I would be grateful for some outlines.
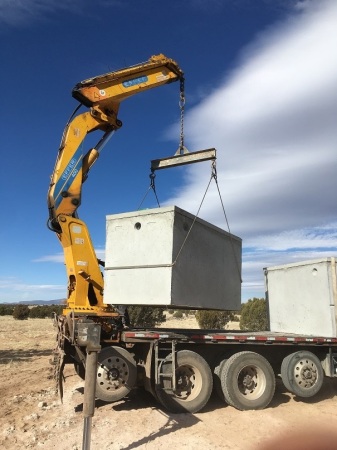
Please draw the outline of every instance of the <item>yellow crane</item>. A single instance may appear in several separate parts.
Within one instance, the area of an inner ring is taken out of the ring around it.
[[[86,112],[76,115],[77,108],[65,128],[48,192],[49,228],[56,233],[63,248],[68,281],[68,297],[64,314],[71,313],[102,317],[117,315],[112,306],[103,303],[103,279],[96,254],[86,224],[77,217],[77,210],[81,203],[82,184],[87,178],[89,171],[99,156],[100,152],[114,132],[123,125],[118,116],[120,103],[127,98],[141,92],[180,80],[183,87],[184,74],[176,62],[160,53],[152,57],[146,62],[85,80],[77,84],[71,92],[74,98],[87,108]],[[81,144],[87,135],[96,131],[103,133],[97,145],[84,155]]]

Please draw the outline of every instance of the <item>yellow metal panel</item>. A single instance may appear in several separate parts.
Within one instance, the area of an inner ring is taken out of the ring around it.
[[[106,305],[103,304],[103,278],[88,230],[84,222],[78,219],[63,215],[59,217],[59,221],[62,231],[59,235],[60,240],[63,247],[68,280],[68,289],[69,293],[68,298],[67,308],[73,310],[97,312],[102,310],[102,308],[106,310]]]

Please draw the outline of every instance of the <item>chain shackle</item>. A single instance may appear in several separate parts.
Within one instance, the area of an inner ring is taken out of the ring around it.
[[[150,176],[149,174],[150,180],[150,187],[155,190],[155,178],[156,176],[153,170],[152,169]]]
[[[215,180],[216,182],[217,180],[217,172],[216,161],[214,161],[216,160],[212,161],[211,168],[212,175],[211,175]]]

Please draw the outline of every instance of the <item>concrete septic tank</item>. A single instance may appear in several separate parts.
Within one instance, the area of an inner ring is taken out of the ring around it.
[[[266,290],[269,308],[270,331],[283,332],[329,337],[336,337],[336,308],[337,292],[336,261],[334,257],[325,258],[266,268],[265,273]]]
[[[199,218],[195,220],[193,215],[175,206],[173,206],[106,216],[107,231],[104,285],[104,302],[111,304],[162,306],[195,309],[239,310],[241,305],[241,253],[242,243],[241,239]]]

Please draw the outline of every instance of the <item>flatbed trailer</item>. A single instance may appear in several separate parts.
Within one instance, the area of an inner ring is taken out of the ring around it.
[[[156,328],[131,328],[124,330],[117,330],[110,336],[101,338],[101,350],[98,356],[98,364],[96,390],[96,397],[104,401],[111,402],[119,400],[129,393],[134,387],[143,387],[153,395],[166,410],[175,413],[200,411],[207,403],[213,390],[230,405],[240,410],[262,409],[267,407],[273,397],[275,390],[276,378],[280,376],[287,390],[300,398],[307,398],[316,395],[322,386],[325,377],[337,377],[337,338],[274,332],[250,332],[234,330],[215,330]],[[85,364],[85,349],[72,344],[72,350],[67,349],[67,363],[74,362],[77,373],[83,377],[84,371],[80,361]]]

